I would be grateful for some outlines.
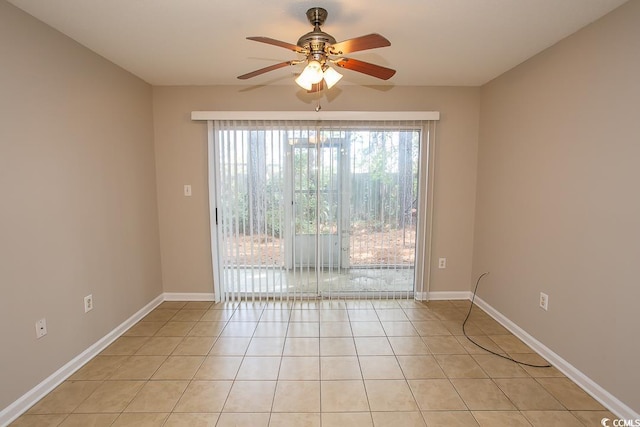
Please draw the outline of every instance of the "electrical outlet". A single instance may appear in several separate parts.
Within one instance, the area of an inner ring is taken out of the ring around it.
[[[438,268],[441,269],[445,269],[446,267],[446,258],[439,258],[438,263]]]
[[[539,306],[546,311],[548,311],[548,307],[549,297],[546,293],[540,292]]]
[[[47,334],[47,329],[46,320],[47,319],[43,318],[39,320],[38,320],[35,325],[36,331],[36,338],[41,338]]]
[[[84,309],[85,313],[89,312],[90,311],[94,308],[92,294],[85,296],[84,299]]]

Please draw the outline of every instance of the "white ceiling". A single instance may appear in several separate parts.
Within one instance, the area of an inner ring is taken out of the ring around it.
[[[283,68],[246,81],[237,80],[236,76],[280,62],[298,58],[297,54],[286,49],[246,40],[245,36],[266,36],[295,44],[299,37],[312,29],[305,16],[307,8],[319,6],[328,10],[329,16],[322,29],[340,41],[375,32],[380,33],[391,41],[392,46],[348,55],[352,57],[396,69],[398,73],[387,82],[345,69],[342,84],[382,84],[399,85],[476,86],[487,82],[621,5],[627,0],[395,0],[391,2],[378,2],[371,0],[230,0],[8,0],[13,4],[153,85],[182,85],[293,84],[292,75],[301,71],[302,65]]]

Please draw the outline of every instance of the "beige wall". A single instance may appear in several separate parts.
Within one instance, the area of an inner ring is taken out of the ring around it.
[[[638,301],[640,297],[640,201],[638,186],[640,181],[640,1],[631,1],[609,15],[568,38],[483,87],[481,97],[481,118],[473,275],[490,270],[478,293],[483,299],[637,412],[640,408],[638,357],[640,350],[638,335]],[[538,309],[538,297],[541,290],[549,295],[549,312]]]
[[[207,185],[207,142],[206,123],[190,121],[190,112],[196,110],[278,110],[283,111],[312,110],[316,105],[292,83],[286,86],[244,87],[154,87],[154,112],[155,144],[164,292],[198,292],[209,293],[213,291]],[[443,256],[448,258],[448,269],[442,270],[434,269],[431,291],[468,291],[471,274],[472,247],[479,107],[479,88],[379,87],[360,87],[343,85],[321,101],[324,111],[333,110],[397,111],[406,110],[441,111],[441,117],[437,132],[437,157],[433,245],[435,258]],[[184,184],[192,184],[193,197],[182,196]]]
[[[151,87],[5,2],[0,0],[0,347],[0,409],[4,408],[106,334],[162,292],[154,167]],[[49,334],[41,339],[35,339],[35,321],[43,317],[47,319]],[[83,297],[92,292],[96,309],[84,315]]]

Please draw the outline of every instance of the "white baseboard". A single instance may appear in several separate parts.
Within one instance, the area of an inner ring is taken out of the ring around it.
[[[163,301],[163,295],[160,295],[153,300],[110,332],[44,380],[0,412],[0,426],[5,427],[25,412],[32,406],[45,396],[98,354],[151,311]]]
[[[422,296],[419,300],[425,301],[434,300],[470,300],[471,296],[471,293],[467,291],[435,291],[431,292],[421,292]]]
[[[165,301],[214,301],[214,293],[173,293],[165,292],[163,295]]]
[[[631,408],[622,402],[583,373],[543,344],[537,340],[479,297],[475,296],[475,303],[498,322],[544,358],[565,375],[618,417],[627,420],[636,420],[640,419],[640,415]]]

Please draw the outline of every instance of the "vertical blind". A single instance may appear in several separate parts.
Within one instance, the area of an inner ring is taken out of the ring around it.
[[[435,130],[435,121],[299,121],[270,120],[214,120],[210,124],[209,159],[212,248],[217,300],[262,299],[294,300],[314,298],[413,298],[416,281],[424,280],[424,261],[428,224],[425,216],[428,205],[427,184],[430,136]]]

